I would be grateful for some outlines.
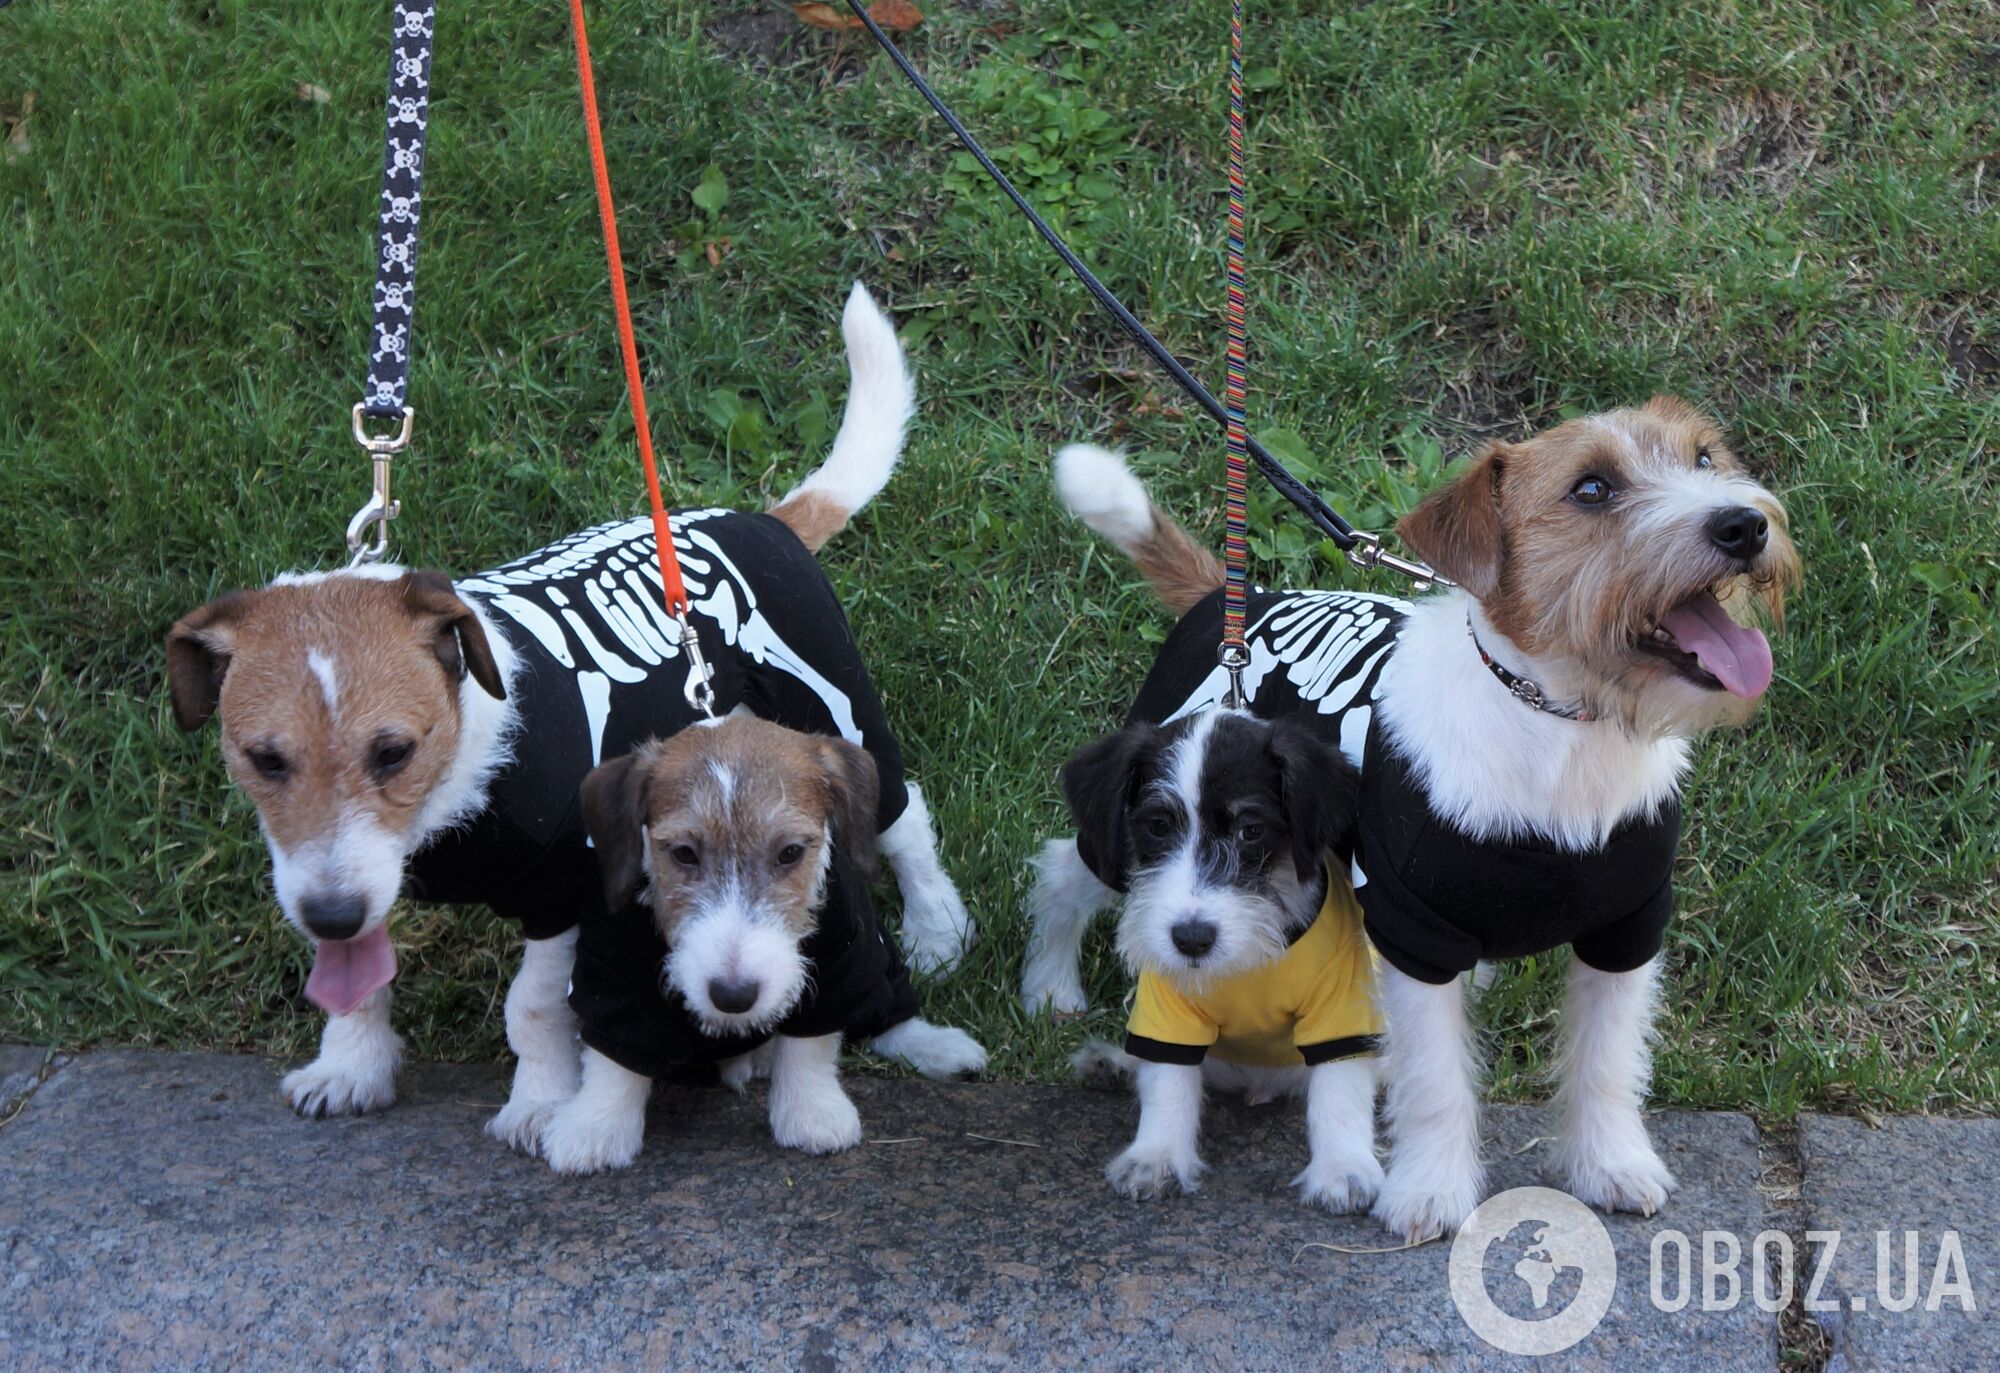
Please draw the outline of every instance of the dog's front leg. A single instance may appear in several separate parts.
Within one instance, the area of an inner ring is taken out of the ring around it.
[[[485,1127],[490,1135],[514,1149],[531,1154],[538,1148],[543,1128],[555,1108],[578,1092],[580,1077],[580,1045],[575,1014],[568,1005],[567,992],[579,932],[572,930],[552,938],[526,941],[520,969],[510,987],[504,1008],[508,1043],[518,1058],[508,1102]]]
[[[1183,1192],[1194,1193],[1206,1168],[1197,1151],[1203,1088],[1202,1067],[1141,1061],[1136,1072],[1141,1117],[1134,1141],[1107,1166],[1107,1178],[1117,1192],[1140,1200],[1164,1195],[1175,1182]]]
[[[1031,1014],[1046,1007],[1059,1014],[1081,1013],[1088,1005],[1079,970],[1083,942],[1091,920],[1116,899],[1116,893],[1099,881],[1082,860],[1073,837],[1048,841],[1033,861],[1035,879],[1028,898],[1031,932],[1022,978],[1022,1003]]]
[[[859,1145],[863,1135],[858,1112],[839,1082],[838,1062],[842,1036],[835,1034],[810,1038],[778,1037],[772,1061],[769,1118],[775,1140],[782,1146],[814,1154],[836,1153]]]
[[[911,966],[922,973],[945,972],[955,967],[973,938],[974,926],[956,886],[942,867],[928,807],[916,782],[906,782],[907,805],[901,816],[879,838],[879,849],[894,870],[903,901],[902,946]]]
[[[1404,1240],[1417,1241],[1456,1231],[1480,1201],[1484,1180],[1480,1151],[1478,1090],[1479,1078],[1463,991],[1457,979],[1438,986],[1420,981],[1384,964],[1377,989],[1384,1017],[1382,1070],[1387,1084],[1386,1101],[1391,1140],[1390,1163],[1372,1214]]]
[[[1375,1062],[1371,1057],[1316,1064],[1310,1071],[1307,1102],[1307,1117],[1310,1157],[1307,1167],[1293,1180],[1304,1201],[1340,1214],[1364,1209],[1374,1201],[1385,1177],[1374,1147]]]
[[[952,1027],[935,1025],[919,1017],[913,1017],[873,1038],[869,1047],[877,1055],[903,1063],[927,1078],[942,1080],[984,1071],[988,1060],[987,1051],[965,1031]]]
[[[387,1107],[395,1100],[395,1077],[401,1062],[403,1043],[390,1024],[390,988],[384,985],[348,1015],[329,1015],[322,1037],[320,1053],[314,1061],[285,1075],[280,1087],[293,1108],[302,1115],[317,1117],[365,1113]]]
[[[1649,1141],[1641,1114],[1651,1070],[1650,1032],[1657,999],[1660,960],[1656,958],[1635,971],[1609,974],[1573,960],[1566,1007],[1556,1100],[1563,1123],[1553,1166],[1569,1191],[1588,1205],[1651,1215],[1663,1205],[1677,1182]]]
[[[576,1094],[549,1113],[539,1141],[542,1158],[558,1173],[588,1173],[629,1166],[637,1156],[643,1139],[646,1106],[652,1079],[632,1072],[588,1046],[581,1053],[581,1082]]]

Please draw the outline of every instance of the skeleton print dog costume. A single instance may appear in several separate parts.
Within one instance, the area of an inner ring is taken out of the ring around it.
[[[1384,959],[1420,982],[1444,984],[1485,959],[1506,958],[1571,945],[1583,963],[1610,973],[1636,970],[1660,952],[1672,907],[1671,877],[1681,818],[1678,799],[1618,826],[1600,849],[1568,852],[1536,838],[1472,839],[1434,811],[1411,762],[1386,744],[1373,707],[1377,683],[1409,609],[1408,602],[1380,595],[1322,591],[1257,592],[1249,600],[1245,639],[1251,658],[1242,678],[1250,710],[1261,718],[1308,718],[1355,763],[1362,773],[1361,816],[1351,874],[1371,941]],[[1216,593],[1190,609],[1173,630],[1136,699],[1129,720],[1165,723],[1219,704],[1228,681],[1213,652],[1221,629],[1221,595]]]

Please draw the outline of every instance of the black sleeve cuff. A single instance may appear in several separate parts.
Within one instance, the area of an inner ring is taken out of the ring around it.
[[[1300,1054],[1307,1065],[1316,1065],[1375,1054],[1379,1049],[1380,1035],[1364,1034],[1298,1046]]]
[[[1145,1061],[1183,1066],[1196,1066],[1202,1063],[1208,1051],[1208,1046],[1175,1044],[1129,1033],[1124,1046],[1127,1053],[1134,1057]]]

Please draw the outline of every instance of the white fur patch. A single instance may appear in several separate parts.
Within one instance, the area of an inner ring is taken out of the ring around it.
[[[333,660],[320,649],[314,648],[307,652],[307,666],[319,683],[325,705],[331,718],[337,721],[339,717],[339,690],[337,673]]]
[[[1154,525],[1150,498],[1145,488],[1119,454],[1091,444],[1072,444],[1058,451],[1054,463],[1054,477],[1058,495],[1065,507],[1087,526],[1127,553],[1153,533]]]
[[[850,372],[850,389],[843,420],[826,462],[797,485],[785,498],[808,492],[820,493],[851,514],[865,507],[886,485],[899,458],[908,424],[915,413],[917,391],[892,324],[857,280],[844,307],[842,326]]]

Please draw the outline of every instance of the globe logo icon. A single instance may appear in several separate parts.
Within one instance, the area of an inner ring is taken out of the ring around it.
[[[1573,1347],[1596,1328],[1608,1311],[1617,1287],[1616,1253],[1607,1229],[1593,1211],[1564,1192],[1529,1186],[1499,1193],[1477,1207],[1454,1239],[1448,1265],[1451,1296],[1461,1316],[1480,1338],[1501,1352],[1527,1356],[1554,1354]]]

